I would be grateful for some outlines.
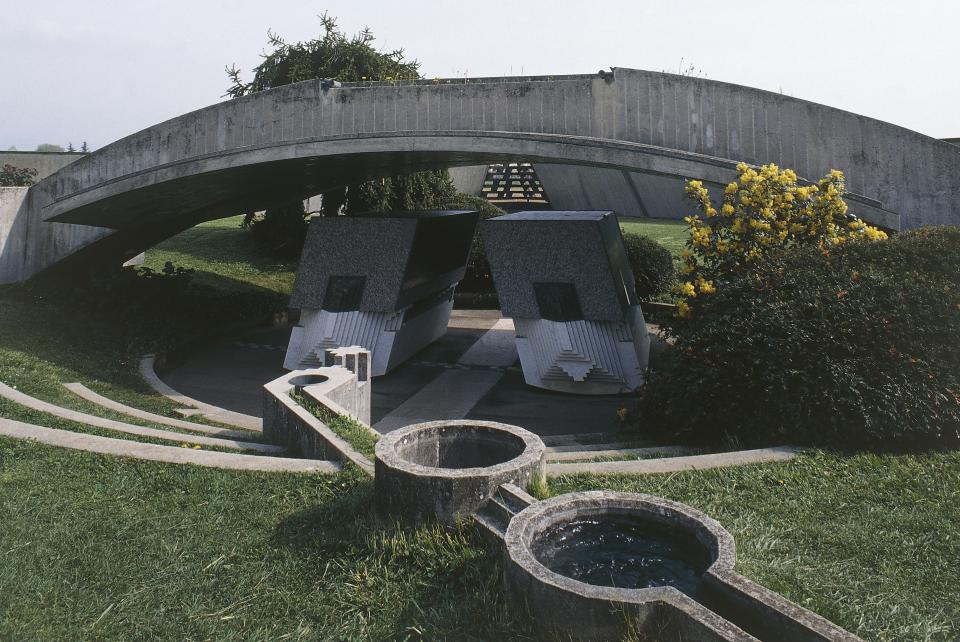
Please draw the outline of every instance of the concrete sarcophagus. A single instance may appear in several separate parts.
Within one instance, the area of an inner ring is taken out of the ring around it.
[[[454,288],[462,278],[478,215],[470,211],[412,211],[362,214],[353,216],[316,218],[311,222],[289,306],[301,309],[300,322],[293,328],[284,362],[284,368],[295,369],[321,366],[325,349],[358,344],[372,352],[371,375],[376,376],[384,374],[445,333],[453,303]]]
[[[614,394],[636,390],[644,381],[650,342],[616,216],[613,212],[540,212],[518,212],[486,220],[482,227],[486,251],[504,316],[514,319],[517,346],[527,384],[557,391],[584,394]]]

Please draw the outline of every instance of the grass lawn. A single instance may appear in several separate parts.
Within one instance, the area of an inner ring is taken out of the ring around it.
[[[268,258],[257,252],[248,232],[240,227],[243,215],[203,223],[161,243],[147,252],[145,266],[157,271],[161,270],[168,260],[176,266],[196,269],[199,282],[225,288],[243,289],[254,286],[289,295],[292,290],[296,262]]]
[[[376,520],[371,505],[372,482],[357,473],[323,476],[238,473],[109,458],[0,439],[0,624],[2,639],[366,639],[530,639],[526,624],[508,610],[502,598],[497,555],[487,549],[470,526],[451,531],[428,527],[410,530]],[[918,457],[839,456],[819,454],[788,463],[636,478],[581,476],[553,480],[552,492],[597,488],[651,492],[688,503],[721,520],[737,539],[740,571],[870,640],[955,640],[960,633],[959,560],[960,556],[960,457],[953,455]]]
[[[199,639],[237,640],[314,639],[529,639],[527,624],[503,605],[497,555],[486,549],[474,529],[404,528],[378,521],[371,508],[372,482],[352,470],[333,476],[248,473],[149,463],[75,452],[0,438],[0,639],[54,640]],[[654,493],[691,504],[719,520],[737,537],[739,571],[869,640],[957,640],[960,631],[960,454],[886,456],[815,453],[786,463],[642,477],[572,476],[551,481],[551,492],[603,488]],[[105,395],[167,415],[174,405],[149,391],[134,372],[141,345],[128,336],[166,326],[121,325],[116,315],[72,306],[44,291],[0,287],[0,380],[41,398],[104,415],[60,388],[61,381],[81,381]],[[198,270],[195,281],[212,289],[182,296],[207,297],[211,291],[244,292],[243,304],[290,290],[290,267],[252,258],[246,235],[226,222],[203,225],[154,249],[147,265],[159,268],[166,259]],[[75,431],[87,429],[0,402],[0,415]],[[167,338],[182,340],[211,329],[212,320],[198,312],[172,327]],[[196,311],[191,298],[170,309]]]
[[[665,246],[677,259],[684,249],[685,243],[689,236],[686,225],[682,220],[620,217],[620,223],[622,231],[642,234]]]

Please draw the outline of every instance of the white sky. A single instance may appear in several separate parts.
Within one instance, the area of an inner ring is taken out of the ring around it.
[[[292,0],[0,0],[0,149],[33,150],[41,142],[79,145],[84,139],[94,148],[188,111],[220,101],[228,83],[222,68],[234,61],[249,74],[265,46],[268,26],[289,41],[307,39],[320,31],[317,15],[327,8],[349,35],[368,24],[382,49],[401,47],[420,62],[425,76],[591,73],[612,66],[676,71],[682,59],[699,67],[710,78],[776,91],[885,120],[937,137],[960,137],[960,2],[953,0],[756,0],[741,2],[697,0],[575,0],[456,1]]]

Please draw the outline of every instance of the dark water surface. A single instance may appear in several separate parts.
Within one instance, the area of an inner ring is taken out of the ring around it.
[[[539,561],[553,571],[579,581],[595,585],[634,589],[664,586],[672,586],[694,598],[702,593],[701,574],[709,564],[708,550],[692,536],[682,533],[672,533],[666,528],[641,519],[623,515],[606,515],[580,519],[555,525],[537,535],[532,543],[532,552]]]

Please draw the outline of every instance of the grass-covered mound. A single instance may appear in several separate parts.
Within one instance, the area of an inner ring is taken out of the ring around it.
[[[814,246],[775,253],[708,296],[698,297],[695,316],[676,324],[677,345],[660,360],[644,392],[644,419],[677,436],[698,441],[717,441],[731,436],[749,445],[777,443],[824,444],[845,447],[925,447],[955,444],[960,440],[960,228],[928,228],[898,235],[888,241],[847,243],[823,252]]]

